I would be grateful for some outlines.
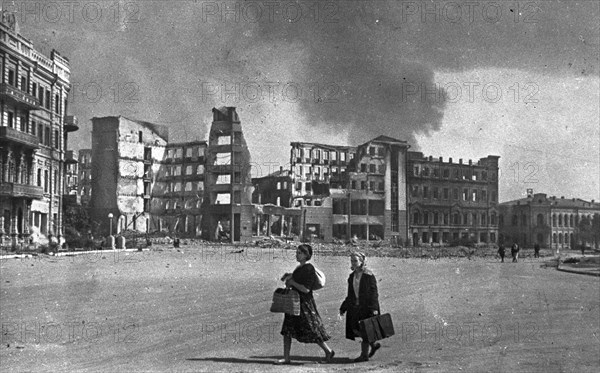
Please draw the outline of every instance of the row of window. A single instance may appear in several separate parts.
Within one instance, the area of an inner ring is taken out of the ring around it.
[[[190,147],[185,147],[185,157],[188,158],[197,157],[201,157],[205,155],[205,147],[201,146],[194,146]],[[181,159],[184,152],[184,148],[168,148],[167,151],[166,159]]]
[[[411,197],[421,197],[427,199],[431,198],[434,199],[450,200],[451,198],[454,200],[459,200],[473,202],[488,202],[488,195],[487,190],[483,189],[484,190],[464,188],[463,187],[462,192],[459,197],[459,188],[452,188],[452,197],[450,194],[450,188],[428,187],[430,186],[411,185]],[[490,197],[490,202],[496,202],[497,198],[497,192],[492,190]]]
[[[338,160],[342,162],[348,161],[354,159],[354,153],[350,152],[343,151],[329,150],[320,149],[298,148],[294,148],[294,157],[297,158],[305,159],[307,163],[311,163],[312,160],[327,160],[336,161]]]
[[[488,181],[488,171],[482,171],[480,172],[475,170],[467,169],[454,168],[452,174],[454,179],[476,181]],[[444,169],[436,168],[422,167],[419,165],[415,165],[413,168],[413,176],[431,177],[438,178],[441,176],[443,178],[449,179],[451,173],[449,168],[442,168]],[[495,181],[496,174],[492,171],[489,176],[492,181]]]
[[[165,191],[166,193],[175,192],[181,192],[183,185],[184,191],[188,192],[195,191],[202,193],[204,189],[204,183],[201,181],[197,182],[186,182],[183,184],[181,182],[169,183],[166,184]]]
[[[579,224],[580,216],[576,214],[553,214],[551,222],[552,227],[575,227]],[[539,213],[536,217],[536,226],[545,226],[545,219],[544,214]],[[528,219],[527,215],[523,214],[520,217],[520,226],[528,226]],[[515,214],[512,215],[511,224],[513,226],[519,226],[519,216]],[[500,224],[503,225],[504,223],[502,214]],[[591,220],[592,215],[586,216]],[[585,215],[581,216],[584,217]]]
[[[7,83],[15,88],[20,90],[38,99],[40,105],[50,111],[54,106],[54,113],[61,115],[62,106],[62,101],[59,94],[55,94],[53,100],[50,87],[39,82],[34,81],[30,86],[28,77],[22,75],[18,77],[14,66],[8,66],[8,70]],[[67,97],[64,100],[64,108],[66,113],[67,103]]]
[[[487,212],[479,213],[471,213],[465,212],[461,213],[457,212],[451,213],[445,213],[422,211],[414,211],[412,215],[412,223],[424,225],[430,224],[437,225],[462,225],[485,226],[489,224],[496,225],[497,219],[496,214],[494,213],[489,214],[489,220]]]
[[[52,130],[50,125],[41,123],[36,123],[36,121],[31,120],[31,125],[28,124],[27,115],[23,114],[16,116],[14,112],[10,111],[6,111],[6,119],[4,123],[7,127],[16,129],[22,132],[37,136],[38,140],[41,145],[50,146],[56,149],[60,149],[60,133],[58,129]]]
[[[184,171],[183,175],[204,175],[205,169],[204,165],[201,164],[197,165],[187,165],[183,171]],[[182,175],[182,165],[177,165],[175,166],[167,166],[165,170],[165,177],[178,176]]]
[[[315,179],[327,179],[331,170],[332,176],[337,176],[341,173],[346,173],[346,167],[330,167],[324,166],[325,167],[318,166],[313,167],[309,166],[296,165],[296,176],[302,178],[310,179],[314,176]]]

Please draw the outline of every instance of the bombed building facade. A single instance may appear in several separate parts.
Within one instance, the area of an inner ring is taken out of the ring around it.
[[[420,152],[408,152],[408,173],[410,236],[413,245],[422,244],[469,243],[496,243],[498,238],[498,156],[490,156],[480,159],[475,163],[470,160],[464,164],[462,159],[455,163],[450,157],[446,163],[442,158],[426,157]]]
[[[1,73],[0,94],[0,244],[16,245],[21,242],[28,242],[32,233],[39,233],[45,236],[59,238],[63,235],[62,216],[62,199],[65,192],[64,177],[66,170],[65,155],[67,147],[67,133],[79,129],[74,117],[68,116],[67,99],[71,87],[69,61],[53,50],[49,58],[37,51],[29,40],[19,34],[16,15],[9,12],[3,12],[0,24],[0,69]]]
[[[248,240],[252,238],[253,215],[252,194],[252,185],[250,163],[250,153],[244,137],[240,120],[234,107],[222,107],[218,109],[213,107],[213,121],[210,129],[207,150],[204,182],[205,190],[202,208],[203,217],[202,222],[202,237],[211,240],[218,240],[225,239],[232,242]]]
[[[150,223],[153,208],[157,210],[159,198],[152,202],[152,191],[155,180],[164,158],[168,136],[168,128],[119,116],[118,117],[92,118],[92,141],[91,196],[89,210],[93,225],[102,232],[119,232],[126,230],[145,232],[151,231]]]
[[[410,146],[404,141],[385,136],[380,136],[356,147],[295,142],[291,143],[290,168],[288,173],[281,172],[255,179],[254,202],[265,201],[280,206],[301,210],[301,231],[304,236],[330,241],[337,239],[347,240],[351,238],[372,240],[389,239],[411,245],[445,245],[461,239],[476,243],[496,243],[498,238],[498,156],[490,156],[480,159],[477,163],[443,162],[443,158],[424,157],[422,153],[408,151]],[[288,200],[285,196],[291,198],[290,205],[286,205]]]

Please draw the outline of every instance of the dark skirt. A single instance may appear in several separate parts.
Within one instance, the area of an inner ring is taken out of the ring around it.
[[[299,292],[300,298],[300,315],[296,316],[285,314],[281,332],[282,335],[291,337],[302,343],[317,343],[326,341],[331,338],[325,330],[323,323],[316,306],[312,292],[306,293]]]
[[[346,338],[354,340],[355,337],[360,337],[359,321],[371,317],[367,309],[361,308],[355,305],[348,307],[346,318],[347,316],[346,325]]]

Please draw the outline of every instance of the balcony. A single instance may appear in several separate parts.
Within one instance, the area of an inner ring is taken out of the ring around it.
[[[64,127],[65,131],[69,132],[73,132],[78,130],[79,129],[77,116],[76,118],[76,116],[69,115],[71,116],[65,116],[64,119]]]
[[[0,126],[0,142],[12,142],[30,149],[36,149],[40,148],[38,139],[36,136],[23,132],[22,132],[10,127],[4,127]]]
[[[12,86],[7,83],[0,83],[0,96],[3,101],[5,100],[15,106],[22,109],[27,110],[35,110],[40,109],[40,107],[38,99],[31,95]]]
[[[65,163],[68,164],[74,164],[78,163],[78,152],[75,150],[67,150],[65,154]]]
[[[42,199],[43,195],[43,188],[37,186],[13,183],[9,183],[3,182],[0,186],[0,195],[16,198]]]

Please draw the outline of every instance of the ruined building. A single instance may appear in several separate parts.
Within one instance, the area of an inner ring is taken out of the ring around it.
[[[167,144],[165,157],[155,180],[155,184],[152,190],[153,209],[152,213],[153,219],[152,230],[175,232],[182,234],[200,236],[202,227],[201,223],[202,219],[201,208],[204,196],[205,157],[207,145],[205,141],[191,141],[191,142]]]
[[[409,145],[404,141],[384,136],[379,136],[357,147],[339,146],[311,143],[291,143],[290,172],[281,172],[255,179],[254,202],[272,203],[282,207],[290,206],[290,216],[293,209],[300,210],[300,232],[306,238],[311,237],[325,240],[358,238],[371,240],[384,239],[393,239],[406,244],[445,245],[461,239],[476,243],[482,242],[495,243],[498,238],[498,156],[490,156],[480,159],[477,163],[443,162],[443,158],[423,157],[422,153],[408,151]]]
[[[162,202],[160,198],[152,200],[152,190],[166,150],[168,131],[166,127],[118,116],[118,117],[92,118],[92,154],[90,216],[94,229],[107,234],[112,226],[113,233],[129,230],[144,232],[153,230],[150,225],[153,210],[160,210]],[[114,218],[108,218],[110,212]]]
[[[222,107],[218,109],[213,108],[213,121],[211,126],[206,154],[206,159],[204,183],[205,190],[202,211],[203,216],[202,223],[202,237],[212,240],[226,239],[232,242],[251,239],[252,235],[253,215],[253,207],[251,202],[252,190],[252,183],[250,173],[250,154],[244,138],[240,121],[234,107]]]
[[[496,243],[498,238],[498,156],[489,156],[479,159],[475,164],[470,160],[465,164],[461,158],[456,164],[450,157],[446,163],[442,158],[424,157],[422,152],[408,152],[408,173],[410,233],[413,245],[422,244],[469,243]]]
[[[29,40],[19,34],[15,14],[3,11],[0,23],[0,69],[1,73],[0,92],[0,245],[5,244],[15,245],[21,242],[28,242],[31,234],[35,233],[58,238],[63,235],[62,220],[62,200],[64,191],[65,157],[67,146],[67,133],[79,129],[75,117],[68,116],[67,97],[70,90],[70,65],[68,60],[53,50],[49,58],[37,51]]]

